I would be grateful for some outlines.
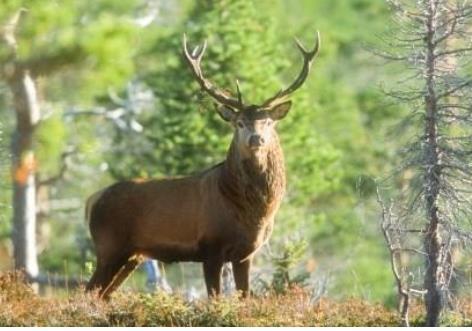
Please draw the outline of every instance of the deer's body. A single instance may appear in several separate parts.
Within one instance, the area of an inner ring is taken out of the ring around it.
[[[246,296],[249,290],[249,271],[253,255],[269,237],[272,230],[275,215],[280,205],[285,189],[285,175],[283,155],[275,128],[275,122],[285,116],[291,105],[290,101],[281,101],[273,97],[263,106],[243,106],[238,87],[238,100],[228,98],[203,78],[199,64],[204,49],[189,55],[184,44],[185,53],[201,86],[221,104],[228,106],[218,109],[220,116],[235,127],[235,133],[225,161],[197,175],[179,178],[142,181],[126,181],[117,183],[92,195],[87,202],[86,212],[97,255],[97,268],[87,286],[89,290],[98,288],[101,297],[108,297],[139,264],[141,255],[166,262],[183,261],[202,262],[208,294],[220,294],[221,268],[225,262],[232,262],[236,286]],[[302,73],[289,90],[298,88],[306,77],[310,62],[316,53],[317,47],[313,52],[304,52],[305,62]]]
[[[108,256],[116,254],[116,247],[127,247],[130,255],[141,254],[166,262],[185,261],[203,262],[208,259],[216,259],[224,262],[245,260],[258,249],[267,238],[282,197],[285,182],[281,152],[277,151],[274,156],[275,166],[268,168],[261,168],[250,160],[235,164],[228,160],[206,171],[194,176],[181,178],[143,181],[128,181],[116,183],[100,193],[100,198],[92,205],[90,224],[91,231],[98,246]]]

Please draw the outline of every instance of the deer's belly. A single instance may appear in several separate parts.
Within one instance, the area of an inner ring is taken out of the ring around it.
[[[201,254],[197,246],[193,245],[186,245],[181,243],[179,244],[158,244],[151,247],[144,248],[142,249],[138,249],[138,253],[139,253],[153,259],[156,259],[166,263],[191,261],[201,261]]]

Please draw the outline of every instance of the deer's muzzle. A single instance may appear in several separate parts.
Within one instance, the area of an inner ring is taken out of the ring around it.
[[[263,146],[265,141],[264,140],[260,135],[252,135],[249,139],[248,144],[250,148],[258,148]]]

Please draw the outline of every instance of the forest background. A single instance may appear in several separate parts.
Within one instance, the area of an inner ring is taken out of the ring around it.
[[[307,82],[293,97],[294,107],[279,127],[287,165],[288,191],[277,218],[271,242],[258,253],[253,280],[256,289],[278,286],[281,278],[296,282],[334,298],[357,297],[394,307],[396,292],[387,249],[379,227],[380,211],[376,196],[376,183],[392,171],[402,139],[392,130],[407,110],[387,100],[381,90],[401,74],[396,66],[388,66],[368,50],[384,43],[381,35],[389,29],[390,14],[386,2],[375,0],[262,1],[226,0],[189,1],[153,0],[114,1],[110,0],[60,1],[6,0],[0,6],[0,18],[4,21],[22,6],[28,8],[17,34],[19,58],[24,60],[61,59],[37,78],[41,115],[40,123],[34,133],[35,173],[37,184],[37,246],[40,273],[46,275],[60,274],[72,278],[89,276],[94,257],[88,229],[84,221],[84,202],[90,194],[114,181],[128,178],[178,176],[196,172],[223,160],[231,138],[229,127],[218,118],[211,102],[199,90],[182,58],[181,41],[184,31],[194,45],[207,39],[209,45],[203,64],[208,76],[219,85],[234,91],[234,80],[238,79],[246,99],[257,103],[287,84],[298,71],[301,61],[292,40],[295,35],[307,45],[313,44],[316,29],[321,32],[322,46]],[[0,81],[0,271],[13,268],[10,148],[15,120],[6,83]],[[199,264],[165,265],[167,279],[172,288],[204,293],[203,281]],[[139,269],[125,284],[125,288],[144,290],[144,271]]]

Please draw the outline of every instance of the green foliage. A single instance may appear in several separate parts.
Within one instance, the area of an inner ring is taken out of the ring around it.
[[[306,241],[302,240],[294,241],[286,241],[280,249],[280,254],[272,255],[270,259],[274,269],[271,283],[264,282],[262,279],[260,280],[263,284],[263,290],[268,291],[273,291],[278,294],[285,293],[291,288],[295,286],[301,287],[305,286],[309,274],[306,272],[299,273],[295,275],[293,271],[295,266],[300,263],[306,252],[308,245]]]
[[[331,292],[335,297],[337,293],[342,291],[346,283],[350,284],[352,287],[350,292],[352,296],[375,302],[382,301],[392,309],[396,306],[392,303],[396,294],[394,287],[394,280],[391,271],[386,250],[380,246],[375,246],[371,244],[372,238],[361,245],[356,246],[349,254],[345,253],[347,264],[347,268],[340,273],[333,282],[333,286]]]
[[[0,8],[0,22],[6,22],[20,7],[28,10],[19,23],[17,36],[18,50],[18,60],[31,65],[40,70],[41,76],[38,82],[38,92],[46,97],[43,113],[53,111],[52,115],[42,121],[36,135],[36,147],[42,177],[55,174],[60,166],[59,157],[65,147],[77,133],[63,122],[63,108],[72,104],[79,106],[90,105],[93,98],[103,94],[107,89],[121,87],[134,72],[133,58],[133,44],[139,42],[136,38],[137,27],[133,24],[130,14],[140,1],[116,1],[104,0],[94,1],[90,0],[82,1],[77,0],[53,1],[5,0]],[[81,134],[85,140],[89,140],[86,134]]]
[[[124,16],[136,7],[137,1],[114,1],[104,0],[94,1],[90,0],[82,1],[75,0],[55,1],[6,0],[0,9],[0,19],[3,23],[20,8],[28,9],[19,25],[17,38],[19,60],[28,63],[36,63],[45,74],[49,82],[43,85],[48,94],[48,101],[67,97],[68,101],[83,102],[88,98],[99,95],[105,89],[111,87],[120,87],[133,72],[132,51],[131,45],[136,42],[135,35],[136,30],[129,17]],[[81,71],[57,70],[58,67],[71,65],[80,66]],[[57,79],[50,79],[52,75]],[[67,86],[62,85],[65,81]]]
[[[56,231],[69,234],[60,239],[55,236],[54,245],[48,245],[39,256],[39,261],[40,265],[47,266],[47,271],[51,273],[63,275],[66,277],[76,277],[83,274],[85,270],[85,264],[87,257],[87,251],[82,247],[77,244],[76,235],[77,230],[69,230],[70,226],[58,222],[54,220],[50,220],[52,226],[56,226],[60,228]],[[74,242],[75,250],[71,252],[68,248],[71,242]]]
[[[36,132],[35,149],[37,152],[37,161],[42,173],[57,173],[61,165],[59,161],[62,152],[65,148],[67,132],[61,117],[58,113],[43,121]]]

